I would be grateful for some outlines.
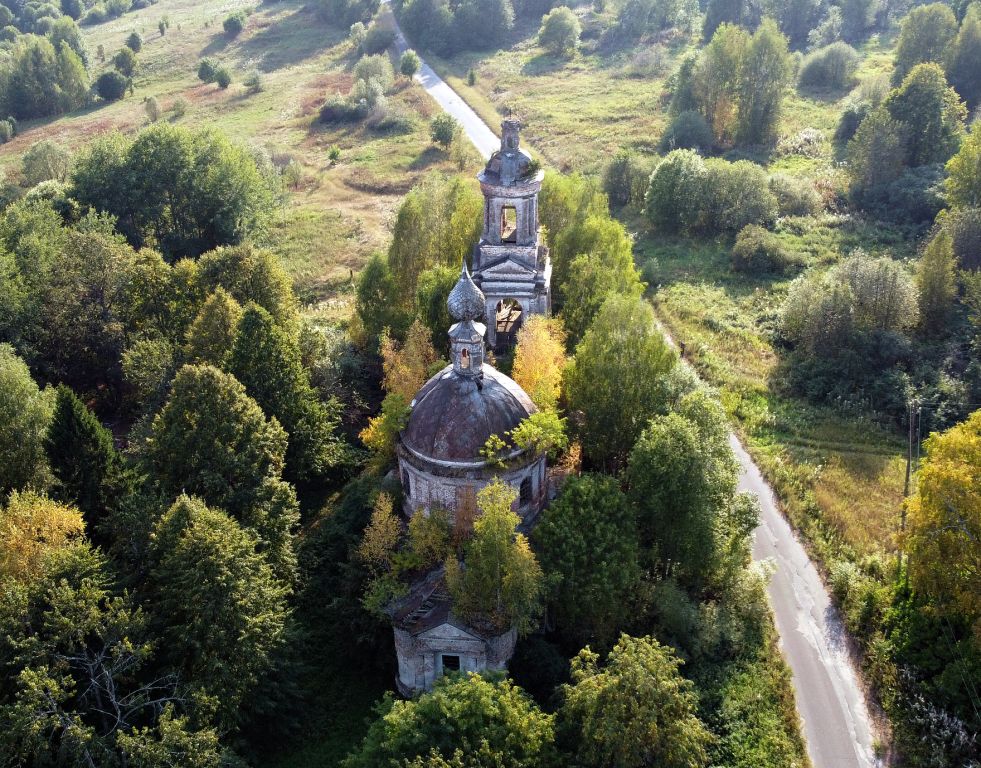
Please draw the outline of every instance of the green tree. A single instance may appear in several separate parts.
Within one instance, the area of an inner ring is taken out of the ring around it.
[[[554,716],[543,713],[527,695],[507,679],[470,673],[463,675],[446,675],[436,681],[433,690],[415,699],[399,701],[387,696],[379,710],[379,717],[371,724],[361,747],[344,762],[345,768],[367,768],[382,765],[444,765],[443,761],[475,767],[507,766],[515,768],[542,768],[552,765],[557,757],[554,746]],[[452,727],[447,727],[448,717],[452,719]]]
[[[261,685],[272,664],[272,657],[283,642],[287,617],[286,590],[263,555],[258,552],[259,540],[224,512],[209,508],[198,499],[182,495],[161,518],[154,531],[150,579],[155,617],[163,642],[160,649],[184,680],[215,699],[219,722],[227,729],[241,721],[244,699]]]
[[[296,561],[292,546],[292,531],[298,520],[295,493],[281,478],[288,436],[274,418],[267,420],[261,409],[234,377],[210,366],[187,365],[178,372],[166,404],[153,420],[151,437],[146,450],[148,468],[156,486],[165,499],[172,499],[184,492],[198,496],[208,505],[225,510],[259,534],[263,547],[281,578],[289,578]]]
[[[739,144],[771,144],[775,140],[780,116],[784,90],[790,81],[794,67],[788,48],[787,40],[772,19],[765,19],[753,35],[743,58],[739,90],[738,121],[735,138]]]
[[[948,5],[938,2],[913,8],[903,20],[895,54],[895,66],[893,74],[893,85],[898,86],[916,65],[927,62],[942,63],[946,61],[958,30],[956,17]]]
[[[199,261],[194,288],[204,296],[221,288],[242,306],[253,302],[269,312],[276,324],[285,329],[297,329],[300,321],[298,303],[292,288],[292,281],[273,252],[255,247],[251,243],[238,246],[220,247],[203,255]]]
[[[7,584],[35,582],[43,574],[51,559],[59,552],[84,538],[84,522],[78,510],[58,503],[33,491],[19,492],[15,490],[11,492],[5,505],[0,505],[0,578]]]
[[[577,762],[585,768],[658,766],[665,768],[695,768],[708,765],[711,735],[696,715],[697,697],[691,683],[678,673],[681,662],[669,649],[650,637],[636,638],[623,635],[607,658],[605,666],[600,667],[598,655],[586,648],[572,661],[572,684],[563,686],[563,703],[558,715],[557,731],[560,745],[577,756]]]
[[[642,541],[659,575],[684,579],[688,583],[698,586],[709,576],[716,563],[715,542],[717,518],[736,493],[737,467],[727,440],[724,416],[717,405],[702,410],[704,426],[685,415],[689,405],[700,406],[705,402],[693,400],[698,395],[689,395],[682,402],[681,412],[653,418],[631,452],[625,476],[631,501],[637,512]]]
[[[416,317],[428,328],[436,350],[448,350],[449,346],[447,331],[454,322],[448,312],[447,297],[459,278],[459,271],[451,267],[436,265],[425,270],[418,276],[416,296]]]
[[[719,26],[702,52],[695,76],[694,90],[699,108],[712,130],[716,145],[722,147],[729,146],[734,139],[738,126],[739,103],[743,84],[744,65],[751,43],[751,37],[743,28],[727,23]]]
[[[134,31],[126,38],[125,45],[135,53],[139,53],[142,49],[143,41],[142,37],[138,32]]]
[[[339,463],[342,450],[334,434],[337,425],[336,402],[329,407],[320,402],[310,384],[308,373],[302,364],[299,347],[295,339],[277,325],[267,311],[255,304],[246,307],[238,324],[236,336],[228,364],[229,370],[245,387],[247,392],[270,417],[275,417],[288,434],[288,445],[285,456],[285,474],[292,479],[308,479]]]
[[[208,297],[188,330],[184,352],[187,362],[195,364],[210,364],[220,368],[224,368],[232,349],[243,310],[240,304],[223,288],[219,286]]]
[[[433,142],[441,146],[444,150],[449,148],[460,129],[458,123],[452,116],[445,112],[441,112],[432,119],[430,127],[430,134]]]
[[[118,218],[118,228],[135,248],[153,244],[173,260],[185,256],[195,256],[219,246],[236,244],[264,227],[278,199],[279,183],[271,167],[258,161],[256,155],[245,147],[234,143],[214,130],[193,131],[161,121],[142,130],[132,142],[112,136],[95,142],[78,160],[71,176],[72,195],[80,204],[109,213]]]
[[[399,63],[399,72],[405,77],[411,79],[418,71],[420,67],[421,61],[418,55],[413,50],[409,49],[404,52],[401,57]]]
[[[585,456],[592,465],[613,473],[622,467],[633,445],[650,419],[664,408],[666,401],[665,376],[675,365],[676,355],[667,345],[657,326],[652,308],[639,297],[613,295],[607,299],[577,348],[574,359],[566,369],[564,379],[567,403]]]
[[[119,73],[128,78],[132,78],[135,72],[137,64],[137,58],[133,50],[128,47],[123,47],[113,56],[113,64],[115,68]]]
[[[554,608],[556,625],[565,637],[578,644],[597,642],[602,648],[608,646],[635,614],[641,574],[638,562],[638,541],[635,516],[616,480],[608,476],[589,474],[567,480],[558,498],[547,507],[532,536],[551,594],[550,602]]]
[[[477,504],[481,513],[474,524],[473,538],[465,546],[463,568],[453,555],[446,564],[446,578],[455,611],[466,621],[501,633],[513,627],[523,634],[533,629],[541,609],[542,571],[524,535],[514,533],[520,519],[511,509],[518,495],[516,489],[496,479],[477,494]]]
[[[459,177],[446,178],[438,174],[430,174],[405,197],[398,211],[393,231],[393,240],[388,253],[388,266],[391,272],[394,292],[387,297],[400,310],[409,313],[414,305],[418,277],[425,269],[438,264],[458,268],[462,260],[468,256],[479,236],[482,225],[483,199],[470,180]]]
[[[100,97],[105,101],[112,102],[123,98],[129,86],[130,82],[125,76],[118,72],[112,71],[102,72],[96,82],[96,91]]]
[[[917,265],[916,277],[921,330],[928,336],[942,335],[947,329],[947,325],[952,313],[957,294],[956,269],[956,259],[954,254],[952,240],[948,232],[942,229],[926,247]]]
[[[597,295],[590,300],[581,276],[577,275],[577,268],[572,265],[581,256],[592,262],[589,266],[593,278],[602,277],[614,289],[624,293],[633,293],[639,285],[639,279],[633,261],[631,238],[622,224],[604,212],[591,215],[570,225],[555,237],[556,245],[553,261],[553,292],[556,303],[563,307],[566,328],[572,338],[578,340],[605,297],[597,284]],[[576,307],[577,302],[592,303],[587,307]]]
[[[58,386],[53,418],[48,428],[45,444],[48,461],[56,481],[55,494],[60,500],[76,505],[83,514],[90,532],[97,531],[105,517],[116,505],[123,490],[123,469],[120,457],[114,448],[112,435],[69,387]]]
[[[32,187],[42,182],[50,180],[64,181],[67,177],[71,166],[71,154],[61,146],[50,140],[42,140],[33,144],[22,158],[22,174],[25,186]]]
[[[64,42],[59,42],[57,48],[46,38],[30,34],[19,37],[10,55],[6,73],[2,99],[4,112],[22,120],[48,116],[75,109],[82,105],[87,97],[88,79],[84,64],[77,54]]]
[[[49,390],[41,391],[30,375],[28,367],[15,353],[10,345],[0,343],[0,498],[12,491],[31,487],[41,490],[49,483],[50,474],[44,448],[44,438],[52,417],[53,397]]]
[[[905,128],[906,165],[913,166],[946,162],[957,150],[964,133],[964,123],[966,116],[966,108],[955,91],[948,86],[942,68],[934,63],[915,65],[897,89],[891,92],[883,105],[895,120],[904,124]]]
[[[652,174],[646,196],[646,215],[656,229],[667,232],[690,231],[698,226],[703,205],[705,178],[707,174],[705,163],[697,153],[688,149],[670,151],[656,166]]]
[[[853,192],[875,189],[895,180],[901,175],[905,163],[906,149],[906,133],[902,124],[893,118],[887,109],[880,107],[869,114],[860,124],[854,136],[848,143],[846,154]]]
[[[560,6],[553,9],[542,18],[542,22],[538,34],[538,43],[554,56],[571,56],[575,54],[581,32],[581,25],[578,18],[572,10],[565,6]]]
[[[949,81],[966,103],[969,109],[975,109],[981,102],[981,4],[972,3],[967,10],[952,48],[947,69]]]
[[[946,168],[948,176],[946,180],[946,189],[948,200],[954,208],[981,208],[981,129],[974,127],[966,137],[957,153],[947,163]]]
[[[145,616],[127,599],[110,590],[113,577],[102,554],[85,544],[74,542],[47,558],[44,570],[25,585],[9,585],[0,599],[0,660],[8,674],[0,691],[0,750],[11,763],[29,765],[117,766],[127,764],[121,756],[134,746],[127,737],[140,732],[142,745],[147,751],[135,756],[139,765],[162,766],[175,763],[202,768],[215,765],[217,736],[213,730],[194,730],[186,718],[177,715],[183,704],[173,674],[154,669]],[[204,750],[190,761],[183,761],[180,743],[192,743]],[[158,718],[159,708],[165,708],[166,714]]]
[[[352,334],[362,346],[376,350],[382,333],[386,328],[398,335],[402,334],[412,321],[408,312],[398,307],[398,297],[401,292],[384,255],[376,253],[371,257],[358,277],[355,292],[355,310],[359,324]],[[454,285],[458,273],[453,269]]]

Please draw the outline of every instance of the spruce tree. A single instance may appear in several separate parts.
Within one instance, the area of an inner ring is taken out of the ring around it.
[[[230,372],[245,386],[247,392],[262,408],[267,415],[276,418],[288,434],[285,475],[292,480],[306,479],[336,465],[340,459],[341,449],[334,435],[336,423],[335,409],[320,402],[310,384],[308,373],[302,364],[300,351],[295,339],[275,323],[271,315],[259,305],[249,304],[242,315],[229,363]]]
[[[45,448],[51,469],[56,479],[55,494],[60,501],[73,504],[83,513],[90,535],[96,534],[105,517],[117,503],[122,492],[123,469],[120,457],[114,447],[112,435],[68,386],[60,385],[57,390],[54,415],[47,433]]]

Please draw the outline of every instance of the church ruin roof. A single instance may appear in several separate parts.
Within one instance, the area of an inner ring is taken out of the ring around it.
[[[416,395],[407,426],[401,436],[404,445],[419,456],[440,461],[459,462],[482,462],[481,450],[493,434],[506,440],[506,434],[536,410],[528,395],[514,381],[491,366],[484,364],[480,380],[459,377],[450,365],[430,379]]]

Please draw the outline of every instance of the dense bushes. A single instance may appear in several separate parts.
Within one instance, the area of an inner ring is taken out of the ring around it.
[[[449,55],[460,50],[481,50],[499,46],[509,35],[514,25],[515,12],[510,0],[470,0],[451,6],[444,0],[405,0],[397,8],[404,31],[417,47],[445,55]]]
[[[662,151],[668,152],[675,149],[692,149],[704,153],[710,150],[713,144],[713,135],[711,129],[703,116],[692,109],[675,114],[661,138],[660,147]]]
[[[393,86],[395,75],[387,55],[377,54],[363,57],[354,67],[354,84],[346,97],[337,94],[327,99],[320,112],[319,118],[321,122],[329,124],[333,123],[357,121],[374,115],[380,119],[387,110],[386,92]]]
[[[738,234],[731,253],[733,270],[756,275],[771,273],[782,273],[799,264],[800,260],[784,248],[776,236],[764,228],[751,224],[743,228]]]
[[[79,158],[71,178],[72,194],[82,205],[114,215],[118,220],[118,229],[136,248],[153,244],[171,258],[194,256],[221,245],[238,243],[248,234],[259,230],[267,220],[277,199],[279,185],[271,167],[257,160],[252,151],[231,142],[221,134],[208,131],[194,132],[159,122],[141,132],[131,143],[116,134],[97,141]]]
[[[855,49],[843,42],[837,42],[811,53],[805,57],[800,67],[798,79],[801,86],[841,89],[851,86],[857,67],[859,57]]]
[[[575,53],[581,31],[581,25],[576,15],[567,6],[560,6],[549,12],[543,19],[538,35],[539,44],[554,56],[570,56]]]
[[[358,22],[366,22],[376,15],[381,0],[318,0],[318,13],[329,23],[344,28]]]
[[[798,178],[782,173],[775,173],[770,177],[769,186],[777,201],[779,216],[804,216],[813,215],[819,212],[821,208],[821,196],[809,180]]]
[[[32,35],[24,35],[17,42],[4,68],[4,76],[0,81],[0,108],[3,114],[12,115],[18,119],[30,119],[58,114],[76,109],[85,104],[88,98],[89,79],[83,61],[67,42],[62,41],[55,47],[49,39]]]
[[[129,80],[119,72],[113,71],[109,71],[101,74],[96,82],[96,91],[101,99],[108,101],[115,101],[124,97],[129,85]]]
[[[709,233],[740,230],[748,224],[766,224],[775,220],[778,210],[777,198],[770,190],[766,173],[762,168],[748,161],[729,162],[719,159],[704,160],[691,150],[674,150],[658,163],[651,177],[646,199],[646,213],[655,228],[669,232]]]

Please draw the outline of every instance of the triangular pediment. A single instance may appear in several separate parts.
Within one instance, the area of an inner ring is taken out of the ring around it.
[[[468,631],[450,622],[445,622],[434,627],[432,627],[418,634],[419,639],[459,640],[468,639],[482,640],[477,634]]]
[[[530,278],[534,277],[537,271],[524,264],[520,263],[510,258],[504,260],[483,268],[479,269],[479,275],[482,280],[498,278],[513,278],[517,277]]]

